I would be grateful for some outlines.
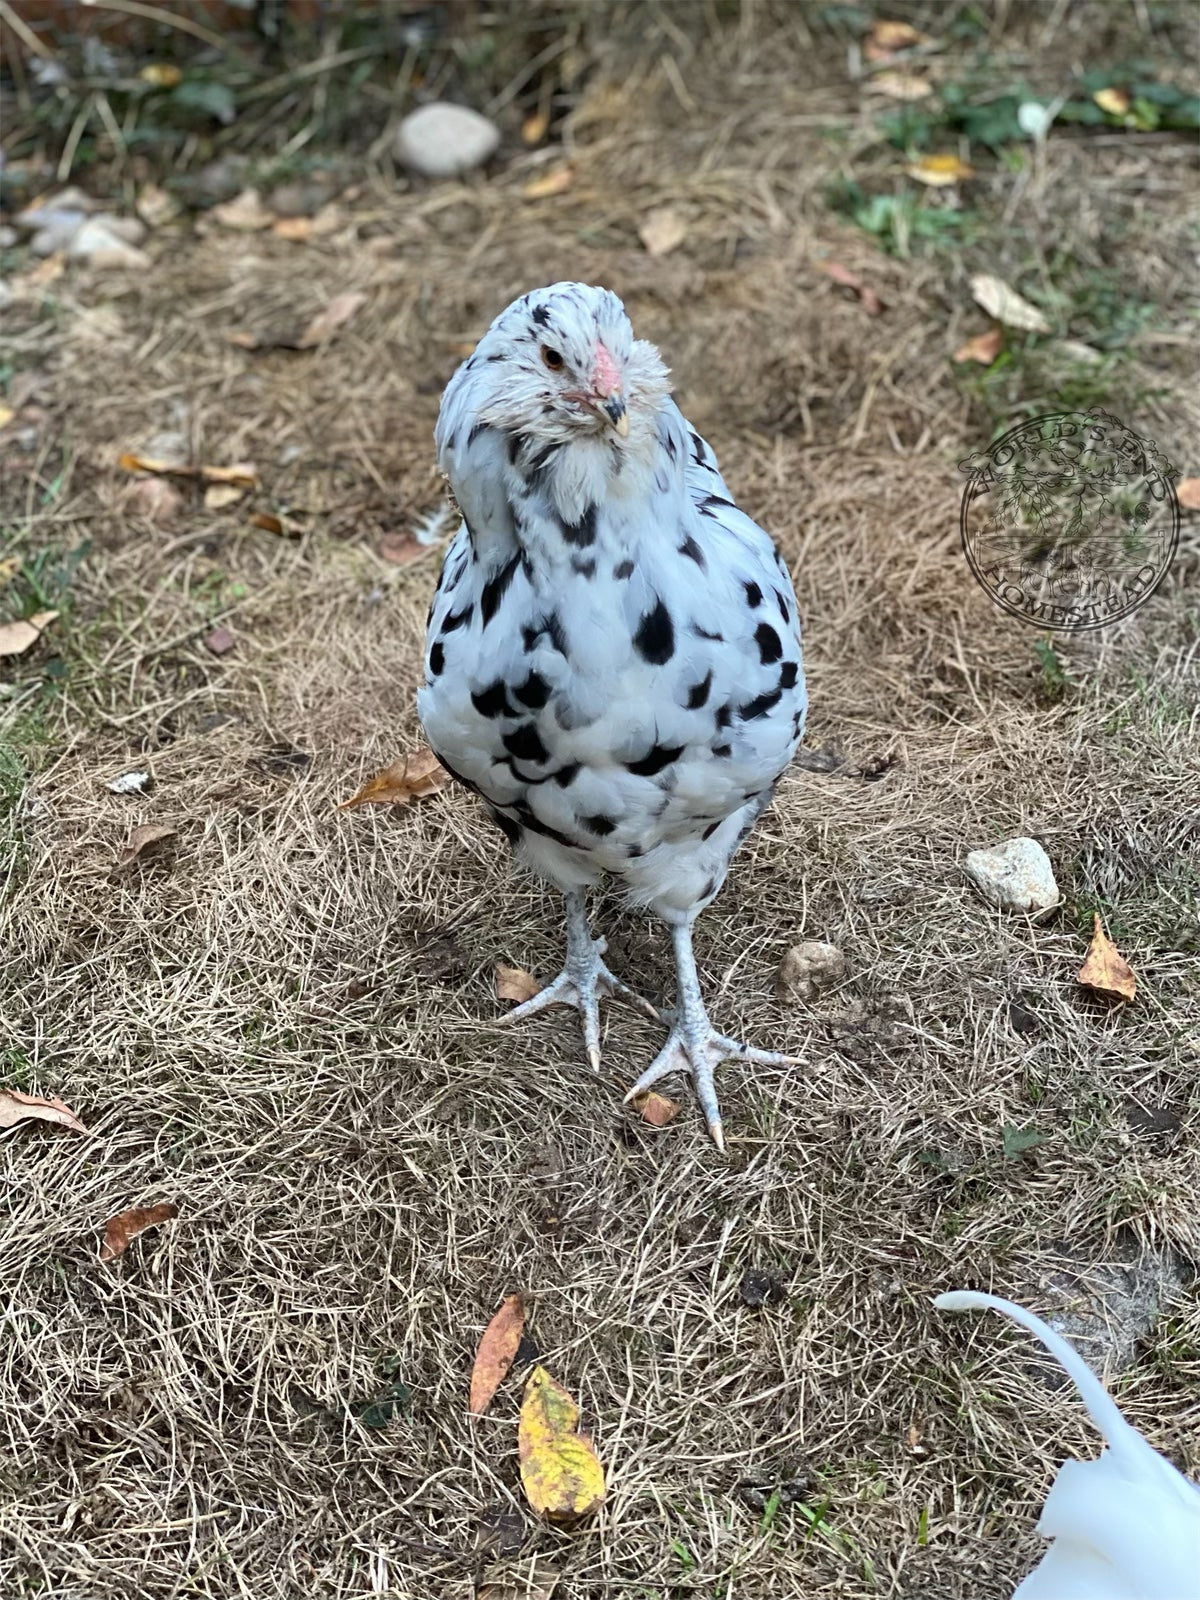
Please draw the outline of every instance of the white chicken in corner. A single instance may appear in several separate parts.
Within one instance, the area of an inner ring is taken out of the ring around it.
[[[1036,1316],[1012,1302],[983,1293],[959,1291],[939,1295],[933,1304],[940,1310],[995,1309],[1036,1335],[1075,1383],[1090,1416],[1109,1446],[1096,1460],[1064,1462],[1038,1522],[1038,1532],[1054,1542],[1042,1561],[1018,1586],[1012,1600],[1200,1600],[1200,1489],[1183,1477],[1127,1421],[1080,1355]]]

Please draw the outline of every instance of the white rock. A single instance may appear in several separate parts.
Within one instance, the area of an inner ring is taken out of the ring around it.
[[[845,975],[847,963],[844,953],[838,947],[819,941],[809,941],[790,948],[783,957],[777,975],[777,986],[782,996],[807,1001],[812,999],[818,991],[840,981]]]
[[[84,259],[99,267],[147,267],[150,263],[149,257],[124,238],[109,225],[110,219],[92,218],[81,227],[71,240],[67,248],[68,255],[73,258]]]
[[[1060,894],[1048,856],[1040,844],[1030,838],[1018,837],[990,850],[978,850],[968,853],[965,864],[966,873],[987,901],[1001,908],[1035,912],[1050,909],[1060,902]]]
[[[43,220],[32,238],[31,249],[37,256],[48,256],[67,249],[86,221],[85,214],[79,211],[63,210],[45,210],[43,214]]]
[[[500,130],[490,121],[472,109],[444,102],[435,102],[419,108],[403,119],[396,136],[395,153],[404,165],[426,177],[448,177],[471,170],[486,161],[497,150],[500,140]]]

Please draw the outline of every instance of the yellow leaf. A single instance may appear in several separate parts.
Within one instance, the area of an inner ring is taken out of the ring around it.
[[[955,351],[952,359],[958,363],[973,362],[987,366],[995,360],[1003,347],[1004,337],[1002,327],[995,326],[986,332],[975,336],[967,341]]]
[[[1130,110],[1131,98],[1128,91],[1120,88],[1106,87],[1094,93],[1092,97],[1096,105],[1107,113],[1116,116],[1123,116]]]
[[[36,642],[45,628],[57,618],[58,611],[39,612],[26,620],[20,620],[0,625],[0,657],[23,655]]]
[[[877,49],[890,53],[930,42],[929,38],[907,22],[880,19],[873,22],[868,36],[870,41]]]
[[[1081,985],[1110,999],[1133,1001],[1136,990],[1136,979],[1132,969],[1106,934],[1100,916],[1097,912],[1094,916],[1094,932],[1086,959],[1078,974],[1078,980]]]
[[[896,100],[909,102],[923,99],[933,94],[933,88],[929,81],[914,74],[899,70],[886,70],[878,73],[867,82],[866,87],[869,92],[875,92]]]
[[[552,1522],[571,1522],[595,1512],[605,1497],[604,1470],[589,1439],[577,1431],[580,1410],[568,1392],[539,1365],[528,1380],[521,1408],[518,1435],[518,1449],[522,1486],[533,1511]]]
[[[1179,505],[1182,509],[1194,511],[1200,510],[1200,478],[1193,477],[1180,480],[1176,487],[1176,497]]]
[[[574,166],[567,164],[555,168],[539,177],[529,181],[523,187],[521,192],[525,198],[542,199],[558,195],[566,191],[572,185],[574,174]]]
[[[13,409],[0,401],[0,429],[6,427],[13,419],[16,413]]]
[[[16,575],[20,571],[22,564],[21,557],[12,556],[0,560],[0,587],[7,585]]]
[[[422,798],[437,792],[449,782],[449,774],[440,764],[430,749],[423,746],[377,773],[350,799],[340,804],[339,809],[350,809],[367,804],[407,804],[415,798]]]
[[[177,66],[167,63],[150,63],[141,69],[139,76],[141,80],[157,88],[171,88],[176,86],[182,81],[183,73]]]
[[[549,125],[549,116],[545,110],[538,110],[527,116],[523,122],[521,132],[523,142],[527,145],[532,146],[539,144],[545,138]]]
[[[905,168],[908,175],[924,185],[934,187],[944,187],[971,178],[975,170],[954,154],[944,153],[923,156]]]

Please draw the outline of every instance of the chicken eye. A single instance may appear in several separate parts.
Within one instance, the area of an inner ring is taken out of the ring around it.
[[[541,356],[546,367],[552,371],[561,371],[564,365],[563,355],[558,350],[545,346],[541,346]]]

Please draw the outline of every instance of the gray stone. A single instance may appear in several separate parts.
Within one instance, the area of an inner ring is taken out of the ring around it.
[[[418,109],[404,118],[397,132],[395,144],[396,157],[406,166],[425,177],[449,177],[469,171],[483,164],[499,147],[500,132],[494,124],[474,110],[444,102],[434,102]]]
[[[124,228],[118,233],[111,225],[116,219],[98,217],[87,220],[74,236],[67,247],[68,256],[86,260],[95,266],[143,268],[150,265],[149,257],[123,236],[128,230]]]
[[[791,948],[784,955],[777,973],[777,986],[781,997],[809,1001],[821,990],[839,982],[845,976],[847,963],[844,953],[833,945],[818,941],[807,941]]]
[[[971,851],[966,857],[965,872],[986,900],[1000,908],[1031,912],[1046,911],[1059,903],[1060,894],[1048,856],[1040,844],[1029,838],[1017,837],[992,849]]]
[[[80,211],[46,209],[42,211],[43,220],[32,238],[31,249],[37,256],[48,256],[67,249],[86,221],[86,215]]]

